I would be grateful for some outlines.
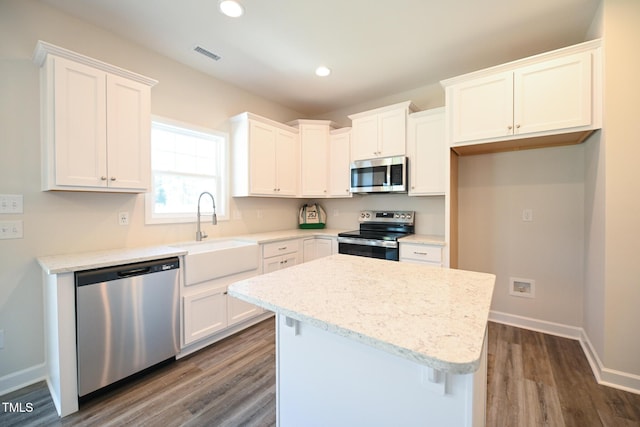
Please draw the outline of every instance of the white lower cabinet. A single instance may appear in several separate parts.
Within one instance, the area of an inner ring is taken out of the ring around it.
[[[300,240],[295,239],[269,243],[263,245],[263,273],[267,273],[293,266],[301,262]]]
[[[337,247],[337,239],[329,237],[314,237],[310,238],[303,239],[303,262],[306,262],[331,255],[338,250],[334,251],[334,247]]]
[[[399,248],[399,260],[402,262],[407,262],[425,264],[437,266],[443,266],[443,255],[442,257],[443,246],[435,245],[412,243],[400,243]]]
[[[263,313],[264,309],[233,297],[227,295],[226,301],[227,303],[227,321],[229,327],[234,325]]]
[[[202,285],[204,289],[196,293],[183,296],[184,324],[184,344],[187,345],[220,331],[227,327],[227,303],[226,286],[219,286],[211,288],[206,288],[207,282]]]
[[[216,278],[210,278],[201,281],[199,277],[195,280],[187,278],[199,276],[185,274],[185,285],[181,288],[182,308],[182,343],[183,355],[205,346],[238,331],[243,327],[240,323],[247,322],[247,326],[251,324],[250,320],[253,318],[262,319],[258,316],[266,312],[261,308],[229,296],[227,292],[228,286],[235,282],[253,277],[261,273],[258,267],[243,272]],[[186,265],[185,269],[190,266]]]

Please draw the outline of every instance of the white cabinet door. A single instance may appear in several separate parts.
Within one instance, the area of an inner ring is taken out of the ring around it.
[[[290,254],[275,257],[267,258],[263,259],[263,273],[267,273],[275,271],[296,265],[300,262],[300,256],[298,252]]]
[[[106,94],[105,90],[106,80],[106,72],[62,58],[57,57],[53,60],[54,72],[53,94],[54,100],[52,116],[54,132],[53,141],[47,142],[54,146],[54,165],[48,166],[55,171],[55,186],[107,187],[107,167]]]
[[[250,167],[249,176],[250,193],[258,195],[272,195],[277,191],[276,176],[276,146],[277,130],[266,124],[254,121],[249,121],[249,163]]]
[[[329,196],[334,197],[351,197],[350,186],[350,140],[351,136],[350,131],[338,130],[331,132],[329,147]]]
[[[333,245],[334,239],[327,237],[314,237],[303,240],[303,262],[308,262],[323,257],[332,255],[333,251]]]
[[[592,119],[591,62],[591,52],[583,52],[566,57],[548,61],[519,69],[514,72],[514,123],[515,133],[522,134],[590,125]]]
[[[393,156],[404,156],[406,152],[406,135],[407,115],[415,110],[415,106],[409,101],[348,116],[352,119],[351,161]]]
[[[298,191],[299,173],[299,149],[298,134],[282,130],[278,130],[276,142],[276,172],[277,196],[297,196]]]
[[[299,131],[301,155],[301,193],[302,197],[308,197],[327,196],[328,192],[328,175],[329,135],[329,126],[317,125],[301,125]]]
[[[149,86],[114,75],[107,75],[107,147],[108,183],[109,187],[145,190],[150,186],[150,90]]]
[[[254,305],[238,299],[228,295],[227,296],[228,324],[227,326],[231,326],[262,313],[264,310],[260,307]]]
[[[333,241],[335,239],[328,238],[324,238],[320,237],[315,239],[315,244],[316,248],[315,251],[316,258],[320,258],[332,255]]]
[[[375,158],[379,156],[378,141],[378,115],[372,115],[372,116],[355,119],[352,122],[352,133],[351,156],[352,160],[359,160]]]
[[[188,294],[183,297],[184,325],[184,344],[186,345],[208,336],[227,327],[227,317],[226,286],[216,287],[217,288],[208,289],[198,293]]]
[[[314,260],[316,257],[316,238],[308,238],[303,240],[303,263],[305,263]]]
[[[407,112],[405,109],[399,109],[382,113],[378,117],[378,152],[377,157],[404,156],[406,152],[406,134]]]
[[[494,137],[501,137],[513,134],[513,72],[505,72],[458,84],[451,88],[451,136],[453,144],[462,142]]]
[[[409,184],[409,196],[446,194],[446,176],[449,172],[448,167],[449,150],[445,135],[445,108],[439,108],[409,115],[408,122],[409,126],[407,147],[409,162],[410,179]]]

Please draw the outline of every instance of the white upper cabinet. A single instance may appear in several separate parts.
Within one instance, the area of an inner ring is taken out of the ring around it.
[[[409,114],[408,123],[407,153],[409,160],[409,196],[428,195],[442,195],[446,193],[446,177],[449,172],[449,149],[445,134],[445,107]]]
[[[415,106],[409,101],[348,116],[352,120],[351,147],[351,161],[385,157],[406,155],[406,135],[407,115],[415,110]]]
[[[33,60],[41,66],[42,120],[42,162],[43,166],[42,185],[43,190],[102,191],[119,192],[144,192],[148,190],[150,181],[150,88],[156,81],[43,42],[38,42]]]
[[[299,139],[298,130],[289,126],[249,113],[243,113],[232,118],[233,188],[233,196],[259,196],[296,197],[298,193],[299,169],[300,162]]]
[[[329,197],[351,197],[350,186],[350,152],[351,128],[343,128],[332,130],[330,135],[329,150]]]
[[[302,197],[325,197],[329,195],[329,175],[330,171],[329,154],[330,132],[334,124],[330,121],[318,120],[297,120],[288,124],[297,128],[299,132],[300,142],[300,173],[301,181],[300,185]]]
[[[491,143],[495,151],[582,142],[592,131],[601,127],[601,79],[600,40],[595,40],[489,69],[443,81],[446,92],[447,116],[451,146],[461,154],[491,151],[486,147],[482,148],[464,147],[473,145]]]

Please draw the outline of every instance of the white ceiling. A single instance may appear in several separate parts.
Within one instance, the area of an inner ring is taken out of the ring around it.
[[[240,18],[229,18],[218,13],[216,0],[41,0],[47,3],[192,67],[288,107],[309,117],[438,82],[443,79],[583,41],[601,0],[242,0],[246,13]],[[196,44],[222,57],[219,61],[214,61],[194,51]],[[323,63],[334,71],[326,78],[316,77],[313,70]]]

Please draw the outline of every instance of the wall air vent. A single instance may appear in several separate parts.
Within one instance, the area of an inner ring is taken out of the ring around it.
[[[201,47],[202,46],[196,46],[194,49],[195,51],[212,59],[216,61],[220,60],[221,58],[220,56],[206,49]]]

